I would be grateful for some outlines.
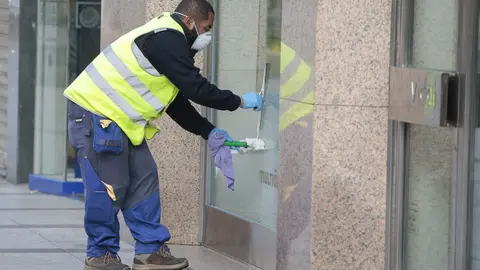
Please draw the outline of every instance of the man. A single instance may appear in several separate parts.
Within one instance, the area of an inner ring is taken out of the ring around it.
[[[199,69],[194,66],[193,56],[208,45],[211,40],[210,30],[214,21],[214,10],[206,0],[183,0],[173,13],[165,13],[121,37],[104,50],[63,93],[70,101],[68,120],[69,141],[73,148],[78,150],[86,191],[85,214],[85,229],[88,236],[87,255],[84,269],[130,269],[128,265],[123,264],[117,254],[119,250],[119,222],[116,215],[120,209],[135,240],[135,255],[132,269],[183,269],[189,266],[186,259],[173,257],[165,243],[171,238],[168,229],[160,223],[160,204],[157,168],[145,140],[153,137],[159,129],[149,123],[166,113],[184,129],[207,140],[214,133],[222,134],[226,140],[231,140],[227,132],[215,127],[198,113],[188,100],[216,109],[234,111],[239,108],[261,110],[263,105],[263,98],[253,91],[240,97],[227,90],[221,90],[200,75]]]

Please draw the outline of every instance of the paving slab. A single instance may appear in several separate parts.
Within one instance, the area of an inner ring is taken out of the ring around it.
[[[20,211],[16,210],[4,211],[0,212],[0,216],[7,217],[12,221],[18,224],[27,225],[72,225],[83,226],[83,221],[84,213],[82,208],[75,210],[22,210]],[[0,225],[2,221],[0,218]]]
[[[86,250],[87,237],[83,228],[33,228],[31,230],[56,245],[60,248],[65,249],[76,249],[80,248]],[[134,252],[133,246],[123,241],[120,241],[120,248],[125,251],[129,251]]]
[[[27,229],[5,228],[0,228],[0,249],[26,249],[24,248],[37,249],[45,248],[49,249],[53,248],[57,248],[57,246],[51,242],[39,235]]]
[[[82,201],[74,200],[69,198],[43,194],[29,191],[26,185],[15,186],[0,180],[0,269],[48,270],[57,269],[67,270],[82,269],[85,256],[86,243],[87,239],[83,226],[84,209]],[[188,258],[191,265],[190,270],[246,270],[255,269],[201,246],[182,246],[170,245],[172,252],[175,256]],[[121,226],[121,250],[119,254],[124,262],[128,264],[132,264],[134,254],[133,239],[120,213],[119,218]]]
[[[70,270],[79,270],[83,269],[83,261],[68,253],[51,253],[47,254],[41,253],[0,253],[0,269],[11,270],[15,269],[30,270],[51,270],[55,269]]]

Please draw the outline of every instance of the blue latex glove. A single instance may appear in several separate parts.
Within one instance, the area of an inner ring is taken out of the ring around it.
[[[256,111],[261,111],[263,107],[264,102],[264,98],[257,93],[255,92],[250,92],[243,95],[242,96],[244,103],[242,107],[244,109],[253,109]]]
[[[226,141],[233,141],[233,140],[225,130],[219,128],[215,128],[210,132],[209,136],[209,138],[211,134],[215,132],[223,135],[224,136]],[[239,148],[237,147],[230,147],[231,149],[239,151]]]

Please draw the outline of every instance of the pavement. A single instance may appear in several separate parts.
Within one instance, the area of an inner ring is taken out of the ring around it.
[[[83,227],[83,218],[84,210],[82,200],[55,196],[30,191],[26,185],[13,185],[0,179],[0,269],[47,270],[59,269],[66,270],[82,270],[86,245],[86,237]],[[176,257],[188,257],[192,270],[244,270],[255,269],[201,246],[181,246],[171,245],[170,248]],[[121,231],[122,238],[120,256],[123,262],[130,264],[133,260],[133,238],[124,236],[130,234],[123,223]]]

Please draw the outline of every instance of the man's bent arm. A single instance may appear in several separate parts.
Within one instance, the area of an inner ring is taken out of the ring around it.
[[[210,133],[215,127],[214,125],[210,123],[207,119],[201,116],[200,114],[180,92],[169,106],[165,112],[179,125],[184,129],[192,133],[200,136],[204,139],[207,140]]]
[[[143,51],[146,57],[158,72],[166,76],[180,91],[186,98],[198,104],[220,110],[224,110],[235,111],[241,106],[241,98],[228,90],[221,90],[201,75],[199,69],[194,66],[194,61],[190,54],[191,51],[186,42],[184,35],[173,30],[167,30],[155,34],[146,39],[143,46]]]

